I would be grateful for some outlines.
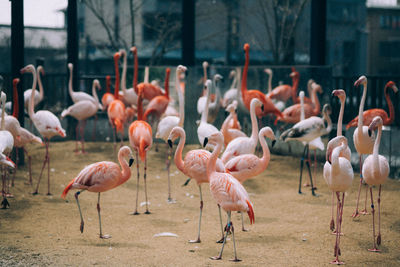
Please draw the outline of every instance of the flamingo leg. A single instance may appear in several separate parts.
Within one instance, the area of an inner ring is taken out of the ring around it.
[[[35,191],[31,194],[36,195],[38,194],[38,190],[40,182],[43,172],[43,171],[45,167],[48,162],[48,143],[47,139],[45,139],[45,143],[46,149],[45,158],[43,162],[43,163],[39,177],[37,185]]]
[[[246,232],[249,230],[244,227],[244,221],[243,212],[240,212],[241,216],[242,227],[242,231]]]
[[[171,192],[170,175],[170,169],[171,155],[172,151],[171,147],[168,146],[166,166],[167,167],[168,185],[168,203],[172,203],[176,202],[171,198]],[[201,192],[201,189],[200,190]]]
[[[116,153],[116,126],[115,128],[112,124],[113,139],[114,153]]]
[[[352,215],[353,218],[359,217],[360,215],[358,209],[360,195],[361,191],[362,181],[363,180],[362,175],[362,155],[360,154],[359,158],[360,174],[360,182],[358,190],[357,200],[356,205],[356,209],[354,213]]]
[[[315,191],[317,189],[316,182],[316,177],[317,161],[316,154],[316,150],[314,150],[314,162],[313,169],[314,187]]]
[[[360,214],[364,215],[368,215],[369,213],[367,211],[367,207],[368,191],[368,186],[366,189],[365,201],[364,208],[361,212],[360,210]]]
[[[336,234],[336,238],[335,242],[334,251],[335,260],[329,263],[334,264],[341,264],[339,260],[339,246],[338,242],[339,236],[339,231],[337,231]],[[340,206],[340,199],[339,192],[336,192],[337,202],[337,210],[336,219],[336,223],[339,229]]]
[[[335,230],[334,215],[334,196],[335,194],[333,190],[332,192],[331,207],[331,215],[330,230],[333,231]]]
[[[147,189],[147,173],[146,175],[147,169],[147,156],[146,156],[144,164],[144,178],[145,192],[146,210],[145,214],[150,214],[150,212],[148,208],[148,204]]]
[[[222,259],[222,255],[225,243],[226,243],[227,236],[230,231],[231,223],[231,213],[229,210],[227,213],[228,217],[227,224],[225,228],[226,233],[225,234],[223,239],[222,246],[219,256],[210,257],[210,259],[214,260],[218,260]]]
[[[31,185],[32,185],[32,176],[31,161],[31,157],[28,152],[25,148],[26,147],[22,147],[22,148],[24,152],[27,156],[28,160],[28,166],[29,176],[29,180],[28,184]]]
[[[222,235],[221,239],[216,242],[217,243],[223,243],[224,241],[224,230],[222,222],[221,208],[219,204],[217,204],[219,213],[220,223],[221,231]]]
[[[101,218],[100,211],[101,210],[100,207],[100,191],[98,194],[98,195],[97,212],[98,210],[99,224],[100,232],[99,237],[102,239],[107,239],[111,238],[111,235],[103,235],[102,232]]]
[[[85,191],[83,190],[79,191],[78,190],[75,194],[75,197],[77,204],[80,215],[81,221],[80,228],[80,232],[83,233],[84,227],[84,222],[82,214],[80,205],[79,200],[79,198],[78,198],[81,192]]]
[[[368,251],[375,252],[380,252],[379,248],[378,250],[376,246],[375,233],[375,211],[374,207],[373,198],[372,187],[370,187],[371,203],[372,217],[373,227],[373,231],[374,247],[372,249],[368,249]]]
[[[302,194],[301,189],[302,176],[304,164],[304,158],[306,154],[306,151],[307,147],[306,145],[303,151],[303,154],[301,158],[300,165],[300,171],[299,186],[298,193],[301,194]]]
[[[315,188],[313,184],[313,180],[311,171],[310,162],[311,161],[307,160],[306,163],[309,175],[311,186],[312,195],[315,196],[317,196],[314,191],[315,189]],[[307,151],[307,155],[309,159],[309,146],[307,143],[306,147]]]
[[[134,215],[139,215],[140,213],[138,211],[138,201],[139,185],[139,180],[140,176],[139,167],[139,162],[138,151],[136,151],[136,159],[137,175],[137,184],[136,199],[136,203],[135,212],[131,214]]]
[[[232,236],[234,248],[234,259],[231,259],[231,261],[237,262],[241,261],[241,260],[237,258],[237,254],[235,240],[234,228],[229,215],[229,219],[231,227]],[[241,211],[242,217],[242,223],[243,221],[243,214]],[[230,216],[230,211],[229,214]]]
[[[2,209],[6,209],[10,207],[10,205],[6,197],[5,192],[5,181],[6,177],[5,168],[4,166],[1,166],[2,180],[2,193],[3,199],[1,203],[1,205]]]
[[[46,152],[47,156],[46,158],[47,158],[48,176],[48,191],[47,195],[53,195],[50,192],[50,162],[49,147],[49,140],[47,140],[47,148]]]
[[[381,226],[380,221],[380,210],[381,194],[381,185],[379,186],[378,199],[378,228],[377,245],[379,246],[381,243],[381,233],[380,228],[381,230],[380,224]]]
[[[203,200],[202,195],[201,184],[197,185],[199,186],[200,202],[200,208],[199,219],[198,234],[198,238],[195,240],[189,240],[189,243],[199,243],[201,242],[200,237],[201,222],[203,206]]]

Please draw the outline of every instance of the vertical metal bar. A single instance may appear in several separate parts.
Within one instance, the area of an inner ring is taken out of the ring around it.
[[[20,82],[18,85],[18,97],[19,111],[18,120],[23,128],[24,124],[24,96],[22,75],[20,73],[20,69],[24,67],[24,35],[23,4],[23,0],[12,0],[11,3],[11,71],[10,88],[12,88],[12,82],[13,78],[20,78]],[[22,148],[17,150],[20,165],[24,165],[24,156]]]
[[[183,0],[182,3],[182,59],[183,65],[188,66],[195,66],[195,0]]]
[[[326,38],[326,0],[311,0],[311,20],[310,55],[310,65],[325,65],[325,60]]]

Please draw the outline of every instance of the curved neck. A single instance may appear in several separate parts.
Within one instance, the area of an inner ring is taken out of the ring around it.
[[[230,89],[232,89],[236,87],[237,79],[237,75],[236,72],[233,78],[233,80],[231,84]]]
[[[340,109],[337,125],[337,136],[342,136],[342,123],[343,119],[344,111],[345,100],[340,99],[341,104]]]
[[[127,162],[124,157],[123,157],[121,153],[118,154],[118,159],[121,166],[122,171],[121,174],[121,178],[118,183],[118,185],[120,185],[127,181],[130,177],[131,176],[131,172],[130,167],[129,167]]]
[[[69,67],[70,76],[69,77],[68,88],[71,99],[73,94],[74,93],[72,83],[73,70],[73,66]],[[33,89],[33,84],[32,87]]]
[[[18,90],[17,86],[18,86],[17,84],[13,84],[13,112],[12,116],[18,119],[19,110],[18,95]]]
[[[149,83],[149,66],[145,66],[144,73],[144,81],[142,82],[146,83]]]
[[[228,129],[229,123],[232,118],[233,120],[233,112],[230,112],[230,113],[226,118],[223,123],[220,130],[223,135],[225,135]]]
[[[358,123],[357,128],[360,130],[357,132],[361,133],[360,129],[362,128],[363,124],[363,111],[366,97],[367,91],[367,82],[363,83],[363,92],[362,97],[360,103],[359,110]]]
[[[315,115],[319,114],[320,110],[320,104],[317,94],[317,89],[316,87],[313,91],[312,89],[312,102],[314,105],[313,114]]]
[[[270,151],[267,143],[265,137],[267,136],[264,134],[260,133],[259,136],[259,141],[263,151],[263,155],[261,159],[261,161],[265,164],[267,164],[270,160]]]
[[[271,93],[272,91],[272,78],[273,74],[271,74],[273,73],[269,74],[268,83],[268,93]]]
[[[242,98],[245,93],[246,93],[247,89],[247,76],[248,72],[249,58],[249,53],[246,49],[245,51],[245,64],[243,70],[241,85],[241,88]]]
[[[96,106],[99,107],[100,104],[97,93],[97,88],[101,88],[100,87],[98,83],[93,83],[92,88],[92,94],[96,102]]]
[[[32,87],[31,96],[28,108],[29,110],[29,115],[32,121],[32,118],[34,114],[34,98],[36,89],[37,79],[36,71],[33,67],[31,71],[32,73],[33,79],[33,83]],[[71,70],[70,81],[70,87],[72,91],[72,72]]]
[[[174,159],[176,166],[180,171],[184,172],[184,161],[182,160],[182,156],[183,150],[185,143],[186,139],[186,135],[183,129],[179,129],[178,132],[178,134],[180,138],[178,145],[175,152]]]
[[[39,71],[41,70],[37,71],[37,80],[39,88],[39,98],[42,99],[43,99],[44,93],[44,91],[41,79],[41,71]],[[72,87],[72,80],[71,82],[71,89]],[[71,76],[72,78],[72,75]]]
[[[1,131],[5,130],[5,104],[6,100],[5,97],[1,99],[1,103],[2,101],[1,106],[2,110],[1,119],[1,126],[0,130],[3,130]],[[0,89],[0,97],[2,93]]]
[[[207,176],[209,177],[211,173],[216,172],[216,162],[220,153],[222,148],[222,144],[221,142],[217,142],[216,146],[209,159],[207,165]]]
[[[176,75],[175,88],[178,95],[179,109],[179,120],[178,125],[181,127],[183,127],[184,121],[185,112],[184,111],[184,97],[182,88],[180,88],[180,79],[179,74],[180,76],[180,71],[176,70]]]
[[[382,125],[379,125],[378,130],[378,132],[375,141],[373,151],[373,167],[374,171],[378,171],[380,170],[379,165],[379,149],[382,132]]]
[[[143,92],[139,91],[141,92],[138,92],[138,96],[137,113],[137,120],[143,120],[143,103],[142,105],[143,99]]]
[[[384,121],[385,125],[388,124],[392,124],[394,122],[395,116],[394,108],[393,104],[391,100],[388,92],[387,89],[388,86],[386,85],[384,89],[384,94],[388,105],[389,111],[389,117],[388,121]]]
[[[258,129],[258,122],[256,117],[256,113],[255,109],[256,109],[255,105],[251,105],[251,108],[250,113],[251,119],[252,131],[250,139],[251,138],[257,145]]]
[[[123,91],[125,95],[126,91],[126,80],[127,64],[127,53],[124,51],[121,53],[123,57],[123,65],[121,79],[121,83],[120,81],[122,91]]]
[[[298,90],[299,78],[297,74],[292,77],[292,97],[293,103],[296,103],[297,91]]]
[[[134,57],[134,68],[133,79],[133,83],[132,88],[136,91],[137,84],[138,78],[138,60],[137,53],[136,51],[133,53]]]
[[[300,121],[304,120],[305,118],[304,103],[304,96],[305,95],[301,94],[300,99]]]
[[[206,93],[206,101],[204,109],[202,113],[201,120],[201,122],[207,122],[209,107],[210,97],[210,88],[207,88]]]
[[[118,64],[118,60],[114,60],[115,76],[115,88],[114,95],[115,99],[119,99],[119,93],[120,77],[119,68]]]
[[[164,87],[165,91],[164,97],[165,95],[169,100],[169,81],[170,71],[167,67],[165,81]]]
[[[340,153],[343,151],[342,146],[338,146],[340,147],[335,148],[332,153],[331,156],[331,166],[332,171],[338,171],[340,168],[339,163],[339,159]]]
[[[323,115],[325,120],[327,121],[327,127],[325,128],[325,132],[328,133],[331,131],[332,127],[332,121],[327,111],[325,111]]]

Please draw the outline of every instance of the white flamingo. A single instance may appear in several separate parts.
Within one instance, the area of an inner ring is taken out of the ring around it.
[[[48,191],[47,195],[51,195],[50,192],[50,166],[49,145],[49,141],[52,137],[57,135],[62,137],[66,137],[65,131],[62,127],[60,122],[58,118],[54,114],[49,111],[45,110],[41,110],[36,112],[34,110],[34,97],[36,89],[36,72],[34,66],[31,64],[21,69],[21,73],[31,72],[34,80],[29,108],[29,117],[33,122],[36,128],[45,140],[46,150],[45,158],[43,164],[41,171],[36,188],[33,194],[38,194],[38,190],[40,182],[41,177],[45,166],[48,165]]]
[[[44,93],[43,87],[40,74],[45,75],[45,73],[43,67],[39,65],[36,70],[37,76],[37,80],[39,88],[39,94],[36,94],[35,97],[34,104],[35,106],[40,103],[43,99],[44,95]],[[30,97],[31,97],[33,85],[32,88],[24,91],[24,106],[28,111]]]
[[[72,63],[68,63],[68,67],[70,72],[69,82],[68,87],[70,96],[74,104],[75,103],[85,100],[91,101],[96,104],[96,101],[94,97],[85,92],[77,91],[73,91],[72,78],[73,80],[73,65]],[[101,106],[100,104],[99,109],[103,109],[102,104]]]
[[[132,88],[127,89],[126,84],[127,61],[127,54],[125,50],[126,49],[122,49],[121,48],[120,53],[123,58],[123,65],[121,79],[121,86],[122,92],[124,99],[128,104],[137,106],[138,97],[133,87],[135,86],[137,85],[137,75],[138,63],[137,58],[135,55],[137,52],[136,47],[132,47],[130,50],[134,55],[134,67],[133,86]],[[136,85],[135,83],[136,80]]]
[[[208,115],[207,122],[212,123],[214,123],[218,115],[219,110],[221,106],[221,94],[219,86],[220,81],[224,78],[219,74],[215,74],[213,78],[213,83],[212,85],[215,91],[215,98],[212,102],[211,99],[208,108]]]

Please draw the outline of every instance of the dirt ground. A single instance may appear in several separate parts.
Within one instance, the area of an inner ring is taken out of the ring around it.
[[[186,178],[172,164],[172,194],[176,204],[167,204],[167,178],[164,166],[165,144],[159,144],[160,152],[155,152],[154,146],[149,154],[148,180],[150,215],[143,214],[145,207],[140,207],[140,216],[129,215],[135,209],[136,167],[132,166],[132,178],[123,185],[101,196],[103,231],[112,235],[112,239],[104,240],[98,238],[99,227],[96,206],[97,194],[86,192],[79,195],[85,223],[84,234],[79,232],[80,218],[72,190],[65,201],[59,198],[63,189],[85,165],[102,160],[117,160],[112,152],[112,143],[87,143],[88,155],[74,155],[74,142],[51,143],[51,186],[52,196],[46,196],[47,182],[44,178],[39,189],[39,195],[33,196],[31,186],[24,184],[27,180],[27,168],[23,167],[17,173],[15,187],[10,190],[16,197],[8,199],[12,208],[0,211],[0,266],[32,265],[75,266],[101,265],[116,266],[220,266],[224,265],[251,266],[327,266],[333,258],[335,236],[330,234],[330,194],[322,177],[322,163],[318,167],[317,188],[318,197],[313,197],[309,188],[303,188],[304,195],[297,194],[299,158],[272,155],[268,169],[261,175],[245,182],[244,186],[248,191],[255,208],[255,224],[250,226],[246,215],[245,222],[250,231],[242,233],[239,214],[234,213],[233,222],[235,228],[238,256],[243,262],[235,263],[229,261],[233,256],[233,241],[228,239],[222,261],[212,261],[208,257],[218,255],[221,246],[215,242],[221,237],[217,208],[208,189],[208,184],[203,185],[204,208],[202,224],[201,243],[192,245],[188,240],[196,238],[198,225],[199,199],[198,187],[194,181],[183,187]],[[382,244],[380,253],[367,252],[372,246],[372,215],[366,215],[354,220],[350,217],[354,210],[359,177],[356,172],[351,191],[346,193],[343,226],[344,235],[341,240],[341,259],[349,266],[400,266],[400,181],[390,180],[383,186],[382,199]],[[33,177],[36,184],[44,153],[44,147],[32,145],[28,149],[33,157]],[[179,237],[153,237],[160,232],[172,232]],[[140,183],[139,202],[144,202],[143,179]],[[361,200],[363,204],[365,193],[364,185]],[[368,211],[371,204],[368,199]],[[188,146],[192,149],[197,146]]]

